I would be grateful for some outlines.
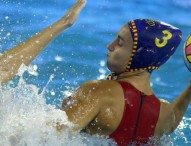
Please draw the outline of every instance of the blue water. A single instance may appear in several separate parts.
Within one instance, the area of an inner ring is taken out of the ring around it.
[[[184,64],[182,50],[186,38],[191,32],[191,23],[190,19],[191,15],[191,1],[189,0],[136,0],[97,0],[95,1],[89,0],[86,7],[82,12],[76,24],[61,34],[53,41],[45,49],[32,63],[37,69],[38,75],[32,75],[29,73],[25,73],[24,77],[28,83],[34,84],[42,90],[48,81],[51,75],[54,74],[54,79],[47,87],[46,98],[48,103],[54,104],[58,107],[60,106],[60,102],[64,97],[65,91],[72,91],[81,84],[89,80],[100,79],[104,78],[109,72],[105,65],[107,48],[107,44],[114,39],[121,27],[129,20],[139,18],[147,18],[164,21],[180,28],[183,33],[183,41],[171,59],[158,71],[153,72],[152,77],[152,85],[156,95],[169,101],[172,101],[185,89],[189,82],[191,73],[187,69]],[[14,46],[17,45],[36,33],[40,31],[62,17],[67,10],[75,1],[75,0],[5,0],[0,0],[0,51],[1,53]],[[174,145],[191,145],[191,123],[190,116],[191,110],[190,106],[185,115],[185,118],[179,129],[173,134],[171,136],[174,141]]]

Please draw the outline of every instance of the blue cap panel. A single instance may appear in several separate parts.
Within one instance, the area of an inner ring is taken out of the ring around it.
[[[167,24],[163,22],[147,19],[138,19],[128,22],[128,24],[130,29],[134,44],[133,45],[133,50],[131,56],[131,58],[127,66],[127,71],[147,70],[151,72],[152,70],[157,69],[168,60],[171,55],[173,54],[180,43],[182,38],[182,34],[180,30],[177,28],[171,25]]]

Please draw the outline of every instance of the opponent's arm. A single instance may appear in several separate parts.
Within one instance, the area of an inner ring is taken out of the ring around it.
[[[19,45],[9,50],[3,54],[0,58],[0,83],[6,82],[10,80],[14,77],[18,70],[18,69],[23,62],[25,65],[29,65],[35,58],[43,49],[47,44],[51,41],[59,34],[67,28],[73,25],[77,19],[78,16],[80,12],[85,5],[86,4],[86,0],[78,0],[76,4],[58,21],[37,34]]]
[[[171,106],[174,112],[175,116],[175,121],[173,125],[173,130],[175,130],[179,124],[183,117],[191,101],[191,83],[185,90],[176,100],[172,102]]]

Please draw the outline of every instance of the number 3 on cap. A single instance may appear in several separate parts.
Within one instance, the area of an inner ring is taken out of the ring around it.
[[[167,44],[168,40],[172,38],[172,33],[167,30],[163,30],[165,31],[162,31],[165,36],[162,38],[162,42],[161,40],[157,38],[155,39],[155,43],[157,47],[161,48],[165,46]],[[160,43],[160,41],[161,41],[161,42]]]

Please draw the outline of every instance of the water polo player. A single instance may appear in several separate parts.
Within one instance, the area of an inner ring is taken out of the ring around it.
[[[66,113],[70,121],[76,124],[73,130],[82,130],[88,133],[108,136],[114,139],[119,146],[125,146],[134,143],[137,145],[148,143],[150,137],[155,136],[161,137],[164,134],[170,134],[179,124],[191,100],[191,84],[187,88],[174,102],[170,103],[156,97],[150,85],[150,77],[153,70],[157,69],[169,59],[177,48],[181,40],[181,31],[173,26],[157,21],[146,19],[137,19],[129,22],[120,30],[117,37],[108,47],[108,52],[107,61],[108,67],[113,73],[109,76],[107,80],[89,81],[80,86],[73,94],[71,104],[67,105],[69,98],[67,98],[63,101],[62,108]],[[12,79],[16,74],[18,69],[22,63],[27,65],[41,52],[43,48],[61,32],[72,25],[76,20],[79,14],[86,2],[85,0],[78,0],[78,2],[69,10],[65,16],[55,23],[23,43],[4,53],[0,58],[1,62],[0,69],[0,82],[3,83]],[[65,125],[58,125],[56,129],[60,132],[64,129]]]

